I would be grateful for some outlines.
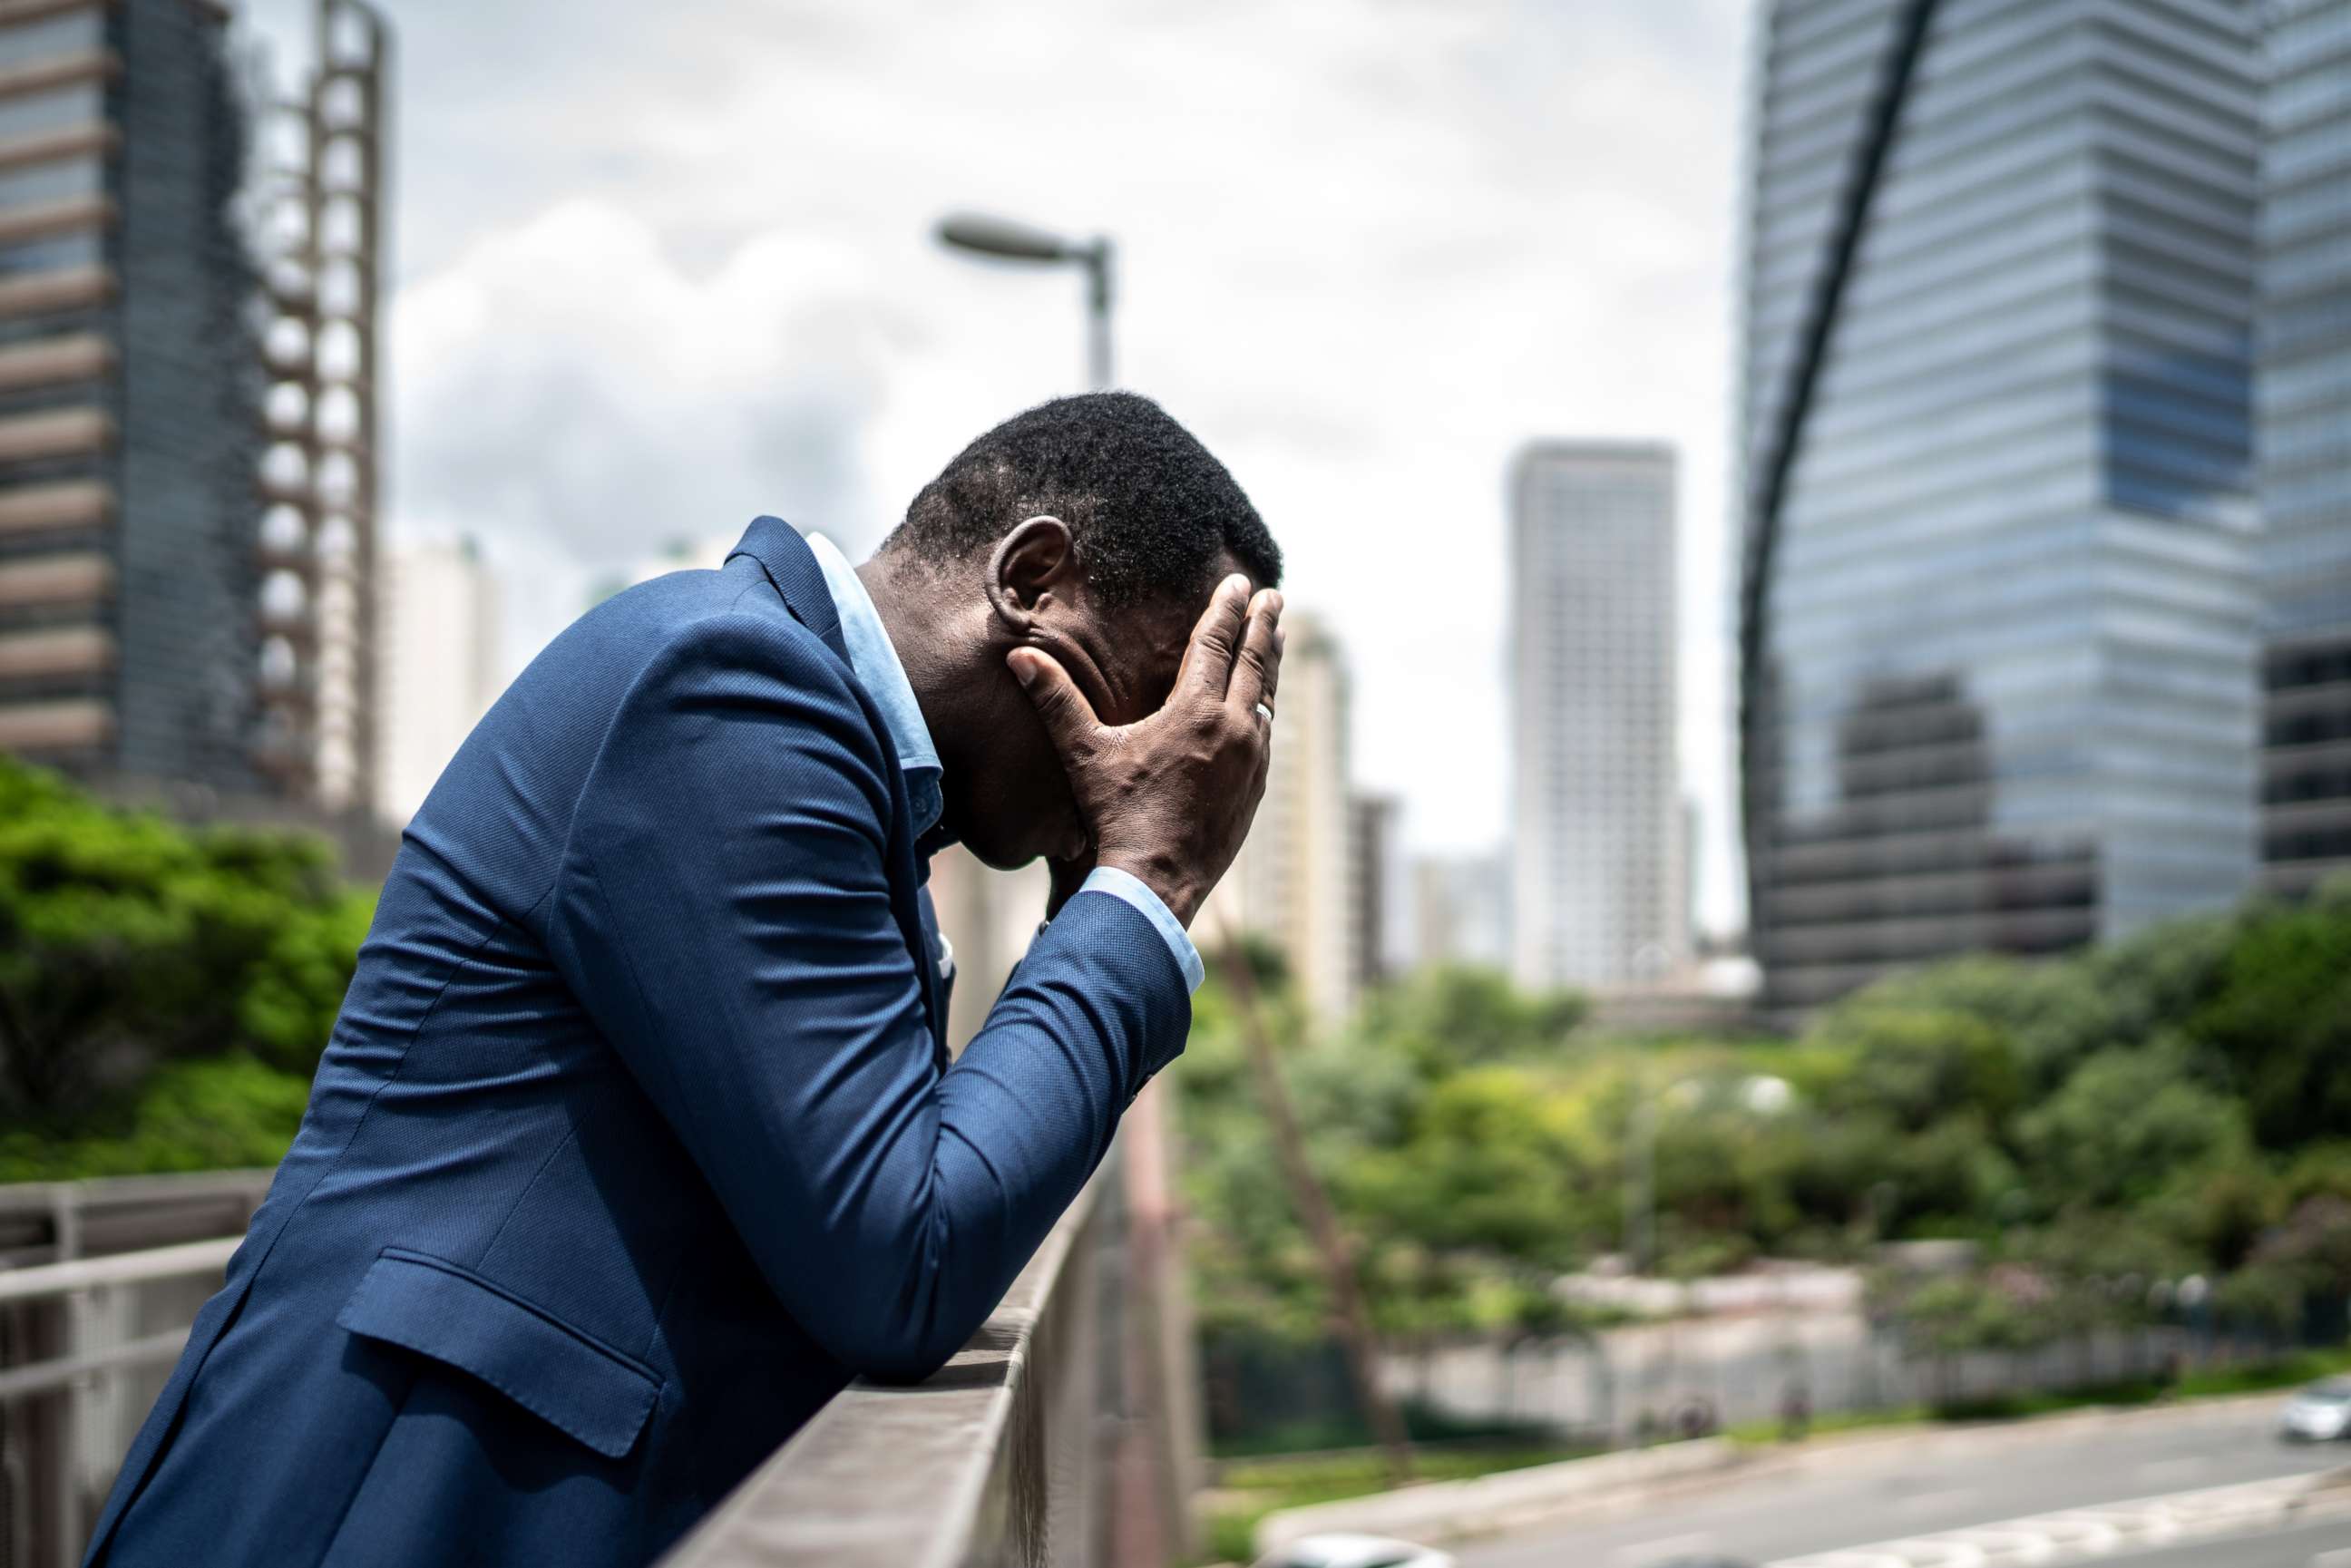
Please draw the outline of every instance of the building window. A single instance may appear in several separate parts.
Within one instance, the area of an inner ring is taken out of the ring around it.
[[[51,236],[11,246],[0,246],[0,277],[99,266],[103,258],[100,237],[92,232]]]
[[[86,156],[0,172],[0,208],[49,204],[98,196],[103,193],[103,171],[99,158]]]
[[[99,85],[92,81],[46,91],[0,99],[0,142],[80,129],[97,128],[104,123],[102,101]]]
[[[0,29],[0,68],[19,68],[80,54],[97,53],[104,45],[104,20],[101,8],[94,4],[85,8]]]

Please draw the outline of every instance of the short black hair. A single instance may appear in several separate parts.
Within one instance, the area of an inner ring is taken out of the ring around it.
[[[1091,591],[1114,608],[1150,600],[1202,598],[1214,582],[1222,553],[1228,551],[1261,588],[1280,583],[1282,554],[1256,510],[1225,466],[1197,439],[1150,399],[1124,392],[1058,398],[1017,415],[977,438],[918,494],[884,549],[904,549],[932,562],[965,559],[987,549],[1028,517],[1051,514],[1070,526]]]

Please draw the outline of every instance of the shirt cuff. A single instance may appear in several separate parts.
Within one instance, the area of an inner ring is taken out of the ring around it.
[[[1184,977],[1189,992],[1196,992],[1205,978],[1205,967],[1200,955],[1179,921],[1153,890],[1130,873],[1112,867],[1097,867],[1089,874],[1079,891],[1104,893],[1126,902],[1144,915],[1164,937]]]

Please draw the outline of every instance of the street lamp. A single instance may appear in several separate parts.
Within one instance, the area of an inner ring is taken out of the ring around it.
[[[935,232],[940,242],[949,248],[995,259],[1036,265],[1075,265],[1084,267],[1088,277],[1089,382],[1093,390],[1107,390],[1113,382],[1111,317],[1114,246],[1107,235],[1081,242],[1020,223],[980,214],[956,214],[941,220]]]

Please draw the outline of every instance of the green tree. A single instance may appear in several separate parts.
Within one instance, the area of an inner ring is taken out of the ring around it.
[[[2125,1042],[2129,1026],[2121,1016],[2126,1006],[2115,988],[2102,985],[2085,964],[1977,955],[1934,966],[1880,983],[1853,1003],[1854,1011],[1964,1017],[2010,1041],[2025,1093],[2037,1095],[2053,1089],[2084,1058],[2108,1045]]]
[[[2220,1165],[2243,1165],[2252,1157],[2241,1109],[2222,1095],[2193,1081],[2180,1050],[2112,1048],[2085,1061],[2048,1102],[2018,1118],[2014,1132],[2029,1179],[2046,1212],[2074,1205],[2093,1208],[2115,1208],[2152,1199],[2183,1171]]]
[[[1516,989],[1505,975],[1473,967],[1438,967],[1372,996],[1357,1026],[1358,1036],[1401,1053],[1431,1074],[1485,1063],[1540,1057],[1555,1059],[1567,1038],[1589,1014],[1588,999],[1572,991],[1531,997]]]
[[[59,1137],[30,1127],[0,1132],[0,1182],[57,1180],[273,1166],[283,1156],[297,1131],[308,1097],[308,1082],[241,1055],[165,1064],[146,1082],[135,1102],[119,1119],[103,1119],[80,1133]]]
[[[185,830],[155,815],[103,806],[57,776],[0,758],[0,1124],[45,1129],[60,1137],[136,1100],[148,1075],[164,1062],[247,1052],[275,1070],[306,1079],[322,1049],[371,914],[371,901],[339,883],[329,846],[307,836],[233,829]]]
[[[2340,1134],[2351,1124],[2351,887],[2338,886],[2305,906],[2261,910],[2248,919],[2225,956],[2217,990],[2197,1013],[2192,1032],[2224,1059],[2247,1103],[2253,1133],[2264,1147],[2288,1149]]]
[[[1996,1125],[2013,1113],[2023,1099],[2025,1084],[2012,1040],[1999,1025],[1970,1012],[1946,1007],[1914,1009],[1872,992],[1827,1014],[1816,1030],[1816,1042],[1835,1051],[1847,1065],[1840,1078],[1816,1087],[1833,1108],[1863,1109],[1891,1117],[1897,1124],[1915,1132],[1954,1113],[1971,1111]]]

